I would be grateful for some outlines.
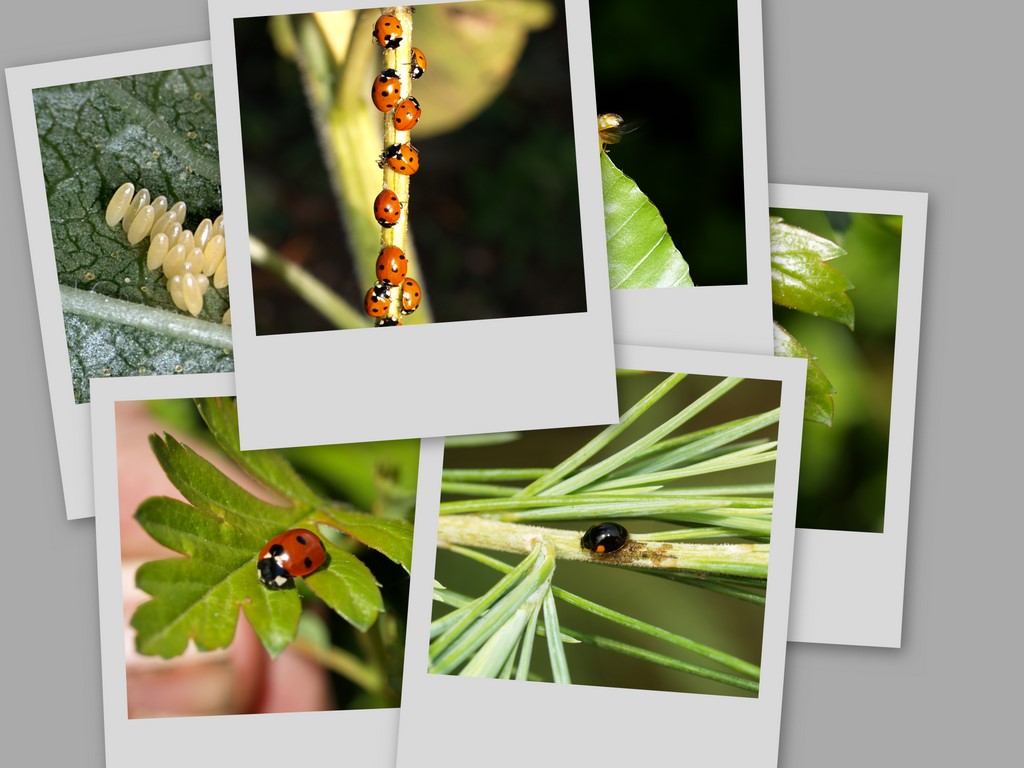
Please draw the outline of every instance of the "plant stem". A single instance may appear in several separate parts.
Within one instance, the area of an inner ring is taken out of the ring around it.
[[[360,687],[370,693],[389,698],[389,690],[382,675],[379,671],[365,665],[355,656],[342,649],[335,647],[322,647],[300,636],[293,641],[291,647]]]
[[[61,285],[60,292],[62,311],[104,322],[123,325],[187,341],[232,351],[233,345],[230,327],[157,308],[102,295],[98,293]]]
[[[335,293],[324,283],[297,264],[288,260],[254,236],[250,236],[250,246],[251,262],[279,277],[312,307],[341,329],[367,327],[371,324],[367,317]]]
[[[495,521],[472,515],[440,517],[438,529],[438,546],[462,545],[515,553],[530,553],[541,543],[551,545],[557,558],[647,569],[664,569],[726,574],[763,578],[767,576],[769,544],[700,544],[630,541],[621,549],[610,554],[596,555],[582,548],[580,541],[583,531],[571,531]]]

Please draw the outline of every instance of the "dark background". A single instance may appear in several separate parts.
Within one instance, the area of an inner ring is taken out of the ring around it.
[[[790,644],[787,654],[779,763],[786,768],[1011,764],[1019,749],[1019,695],[1007,664],[978,668],[972,658],[1014,659],[1019,651],[1021,624],[1016,587],[1024,520],[1006,505],[1017,493],[1021,407],[1013,386],[1021,378],[1019,288],[1024,282],[1024,261],[1014,256],[1015,233],[1007,225],[1020,219],[1024,106],[1018,98],[1024,51],[1019,43],[1024,7],[986,0],[964,9],[923,0],[864,0],[855,7],[812,0],[767,0],[763,5],[770,180],[779,182],[914,191],[930,193],[902,650]],[[7,763],[103,768],[104,758],[94,522],[65,520],[56,447],[10,121],[0,121],[2,224],[8,234],[6,268],[12,291],[0,309],[7,400],[14,405],[2,431],[5,540],[10,553],[41,553],[32,568],[11,567],[0,666],[8,696],[2,730]],[[208,1],[185,0],[153,25],[113,1],[36,0],[7,13],[0,27],[0,63],[7,67],[208,39]],[[680,720],[680,740],[700,739],[700,730]],[[580,752],[591,765],[601,765],[600,750],[584,750]],[[612,738],[639,738],[611,730]],[[685,24],[685,11],[671,18]]]
[[[428,138],[417,137],[442,105],[420,98],[423,115],[411,138],[420,153],[421,168],[411,179],[410,226],[425,294],[436,322],[581,312],[586,306],[565,23],[562,4],[557,2],[554,23],[530,36],[509,86],[480,115],[456,130]],[[250,231],[302,265],[361,311],[368,285],[357,284],[349,251],[295,66],[279,57],[268,34],[266,18],[251,18],[235,23]],[[334,327],[271,275],[254,267],[253,285],[258,334],[328,330]],[[416,86],[440,75],[442,51],[425,51],[429,67]]]
[[[598,112],[617,113],[636,128],[610,149],[609,157],[648,196],[660,212],[676,246],[689,265],[695,285],[738,285],[747,283],[737,9],[733,2],[690,2],[677,7],[653,0],[632,0],[628,3],[590,0]]]

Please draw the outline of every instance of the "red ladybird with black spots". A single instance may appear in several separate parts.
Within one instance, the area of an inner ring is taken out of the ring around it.
[[[395,226],[398,222],[401,215],[402,205],[397,195],[389,189],[384,189],[379,193],[375,199],[373,209],[375,218],[382,227],[389,228]]]
[[[397,71],[393,69],[384,69],[375,80],[371,92],[371,98],[376,108],[382,112],[386,112],[394,108],[401,101],[400,93],[401,83]]]
[[[424,73],[427,66],[426,57],[420,49],[413,47],[411,51],[410,74],[413,79],[419,79]]]
[[[274,590],[284,589],[292,587],[296,577],[304,577],[313,573],[323,566],[328,558],[322,540],[309,529],[299,528],[289,530],[270,539],[260,551],[257,566],[259,580],[266,588]]]
[[[370,288],[365,297],[364,302],[364,307],[367,314],[375,318],[381,318],[389,315],[390,303],[390,287],[382,282],[377,282]]]
[[[418,101],[414,97],[409,97],[399,102],[395,109],[394,124],[396,129],[400,131],[409,131],[416,125],[421,116],[422,111]]]
[[[407,143],[391,145],[383,151],[380,162],[381,166],[386,163],[388,167],[397,173],[411,176],[419,170],[419,152],[411,145]]]
[[[381,15],[375,23],[373,36],[376,43],[385,48],[395,49],[398,48],[401,42],[403,33],[403,28],[399,19],[392,15]]]
[[[382,248],[376,262],[376,278],[381,282],[394,285],[400,284],[406,276],[408,269],[408,261],[402,249],[395,246],[387,246]]]
[[[420,287],[417,281],[411,278],[405,278],[402,283],[401,288],[401,314],[405,315],[413,312],[419,307],[421,300],[421,292]]]

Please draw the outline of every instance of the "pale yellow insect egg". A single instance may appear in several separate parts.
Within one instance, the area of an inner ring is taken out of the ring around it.
[[[117,225],[123,218],[133,198],[135,189],[134,185],[130,182],[126,182],[119,187],[111,198],[106,209],[105,216],[106,222],[108,226],[113,227]]]
[[[228,285],[227,262],[226,258],[222,259],[214,274],[213,284],[215,288],[222,289]]]
[[[170,211],[166,211],[158,217],[151,230],[152,234],[162,233],[166,233],[171,223],[177,221],[177,215]]]
[[[231,325],[231,309],[227,309],[222,317],[222,323],[226,325]]]
[[[213,228],[212,221],[208,218],[202,220],[195,230],[195,241],[197,246],[204,249],[213,234]]]
[[[187,207],[184,201],[177,201],[169,210],[176,212],[178,221],[184,223],[186,216]]]
[[[176,219],[165,227],[164,232],[167,235],[172,246],[176,244],[183,230],[182,226]]]
[[[187,251],[190,252],[196,246],[193,231],[185,229],[179,236],[175,244],[180,244],[185,246]]]
[[[149,204],[150,196],[148,189],[143,188],[136,193],[128,207],[121,221],[123,231],[127,233],[137,214],[143,207]]]
[[[184,245],[178,244],[170,248],[164,259],[163,266],[164,275],[169,279],[181,274],[183,265],[186,260],[187,253]]]
[[[150,202],[153,206],[156,220],[159,220],[167,211],[169,206],[169,202],[166,196],[161,195]]]
[[[161,232],[152,237],[149,249],[147,255],[147,269],[154,270],[161,268],[168,253],[170,248],[170,243],[167,235]]]
[[[176,307],[183,311],[188,311],[184,300],[182,288],[183,288],[183,278],[181,274],[176,274],[168,280],[167,285],[169,293]]]
[[[216,271],[221,262],[225,257],[226,249],[224,235],[218,234],[211,237],[204,250],[203,265],[202,273],[208,276],[212,276]]]
[[[134,218],[130,227],[127,233],[127,238],[130,244],[134,245],[142,241],[149,233],[154,222],[154,210],[152,205],[147,204],[141,208]]]
[[[184,301],[189,312],[194,316],[198,316],[203,307],[203,295],[201,291],[195,275],[189,272],[182,274],[182,292]]]

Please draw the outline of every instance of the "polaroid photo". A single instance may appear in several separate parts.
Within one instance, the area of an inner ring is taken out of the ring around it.
[[[245,244],[229,253],[243,448],[495,432],[611,422],[615,417],[614,362],[587,2],[573,0],[521,4],[490,0],[426,2],[384,9],[354,0],[212,0],[210,12],[228,231]]]
[[[232,345],[223,236],[215,236],[222,224],[219,170],[210,46],[204,42],[7,69],[6,73],[67,517],[73,519],[94,515],[88,409],[91,379],[224,372],[233,371]],[[207,253],[218,262],[201,263]]]
[[[900,647],[901,639],[924,265],[927,195],[918,193],[772,184],[770,188],[776,353],[809,359],[802,457],[797,508],[797,543],[789,639],[794,641],[890,647]]]
[[[419,766],[440,755],[448,766],[520,766],[525,754],[542,755],[544,765],[598,760],[602,765],[635,764],[639,745],[646,754],[675,754],[683,747],[689,761],[710,766],[775,766],[778,754],[806,360],[617,345],[620,421],[612,426],[523,432],[513,440],[485,436],[423,441],[414,555],[398,766]]]
[[[771,355],[770,269],[763,213],[768,205],[768,189],[761,5],[757,0],[687,5],[684,15],[666,27],[651,22],[663,18],[666,8],[654,0],[637,0],[626,6],[616,3],[591,3],[591,22],[597,98],[600,120],[601,159],[615,342]]]
[[[107,767],[263,764],[269,752],[296,750],[303,755],[335,755],[342,743],[346,760],[362,766],[393,766],[395,759],[419,453],[418,440],[306,447],[283,451],[240,452],[233,375],[214,375],[96,380],[92,400],[98,571],[104,718]]]

